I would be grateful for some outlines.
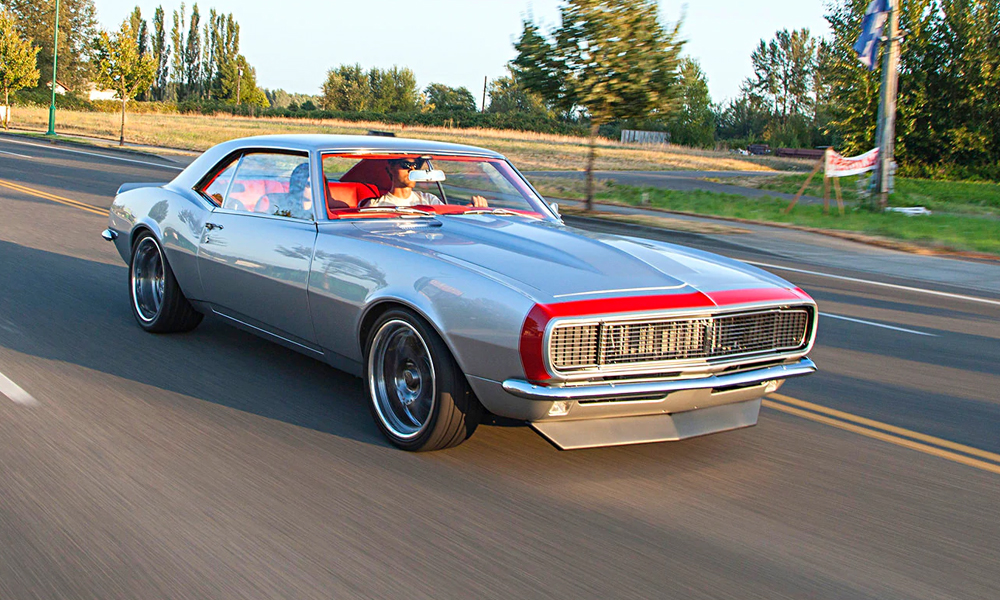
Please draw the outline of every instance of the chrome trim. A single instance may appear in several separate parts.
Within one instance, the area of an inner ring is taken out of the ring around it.
[[[102,231],[101,235],[104,240],[111,242],[117,239],[119,234],[115,231],[109,228]]]
[[[781,380],[811,374],[817,370],[815,363],[807,358],[803,358],[796,363],[788,365],[780,365],[729,374],[713,375],[704,378],[633,383],[610,383],[588,386],[555,387],[533,384],[523,380],[509,379],[503,382],[502,386],[505,391],[516,396],[530,400],[547,401],[574,400],[598,400],[649,396],[687,390],[721,388],[752,385],[772,380]]]
[[[554,318],[547,324],[542,341],[542,359],[547,372],[562,381],[577,381],[605,375],[640,375],[673,370],[689,370],[702,371],[708,368],[720,368],[743,362],[768,358],[780,359],[794,357],[803,357],[811,351],[815,343],[818,318],[818,309],[814,303],[804,302],[759,302],[726,307],[720,310],[716,307],[704,307],[693,309],[656,311],[640,313],[591,315],[584,317]],[[807,332],[808,344],[803,348],[771,354],[764,352],[754,356],[743,355],[725,359],[651,362],[567,372],[560,371],[552,365],[550,348],[552,333],[557,326],[569,325],[587,325],[604,323],[623,324],[662,319],[671,319],[698,316],[714,317],[783,307],[808,309],[812,311],[811,331]]]
[[[234,322],[240,325],[286,343],[308,351],[319,356],[324,356],[323,352],[272,332],[256,326],[221,312],[220,312],[213,307],[211,312],[215,315]]]

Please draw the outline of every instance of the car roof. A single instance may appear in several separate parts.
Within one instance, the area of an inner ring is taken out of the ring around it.
[[[248,137],[230,141],[233,147],[276,146],[316,151],[351,152],[434,154],[447,154],[468,155],[495,158],[504,158],[501,154],[490,150],[473,146],[435,141],[386,136],[377,136],[318,134],[285,134]]]
[[[298,134],[294,135],[270,135],[239,138],[220,143],[203,153],[173,180],[170,185],[190,189],[208,172],[224,158],[245,149],[272,149],[323,152],[337,152],[367,154],[422,154],[471,156],[504,160],[504,155],[478,147],[434,141],[382,136],[371,136],[319,134]]]

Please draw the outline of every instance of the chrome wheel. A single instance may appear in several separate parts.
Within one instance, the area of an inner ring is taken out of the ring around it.
[[[163,303],[165,282],[164,265],[160,248],[152,237],[145,237],[139,242],[134,251],[130,275],[133,303],[137,315],[143,322],[148,323],[154,321],[159,314]]]
[[[403,440],[410,439],[421,433],[430,421],[436,397],[436,389],[434,363],[427,345],[418,331],[409,323],[403,320],[390,320],[381,325],[373,338],[368,359],[368,382],[374,408],[382,424],[394,435]]]

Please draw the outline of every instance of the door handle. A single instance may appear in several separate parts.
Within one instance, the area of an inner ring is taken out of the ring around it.
[[[205,224],[205,228],[210,231],[211,231],[216,229],[221,230],[225,228],[221,225],[207,222]]]

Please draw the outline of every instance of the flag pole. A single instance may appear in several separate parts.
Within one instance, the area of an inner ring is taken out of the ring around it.
[[[888,205],[890,170],[893,162],[898,84],[898,68],[900,51],[899,20],[899,0],[889,0],[888,36],[883,59],[883,72],[878,133],[879,160],[876,182],[879,209],[884,211]]]

